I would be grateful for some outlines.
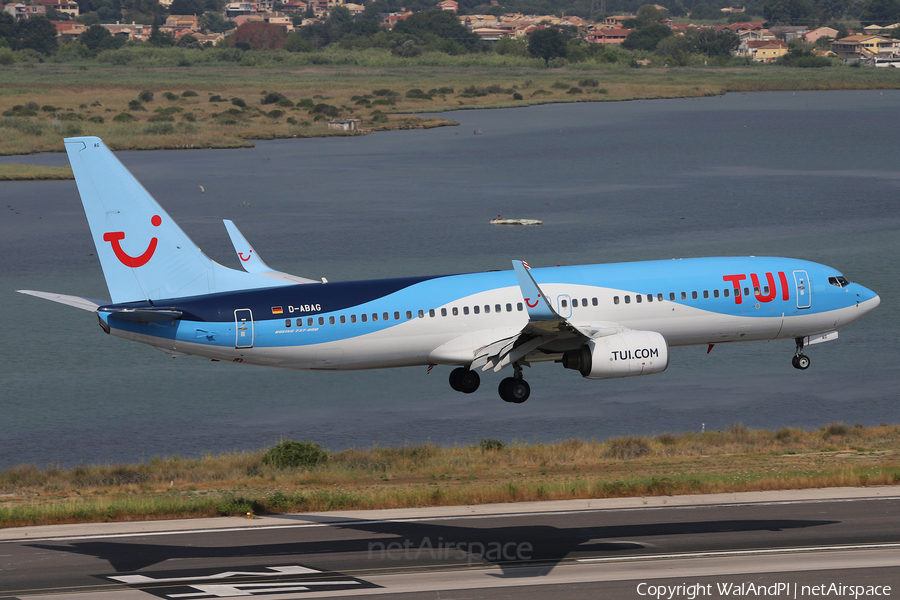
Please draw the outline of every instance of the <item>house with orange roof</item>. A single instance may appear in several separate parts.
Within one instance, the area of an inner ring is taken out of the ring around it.
[[[585,41],[589,43],[606,44],[619,44],[625,41],[626,37],[633,30],[629,29],[614,28],[612,29],[594,29],[585,36]]]
[[[788,46],[785,42],[778,40],[771,41],[767,40],[743,40],[734,54],[738,56],[745,56],[749,57],[756,62],[771,62],[788,53]]]
[[[444,0],[438,3],[435,7],[439,10],[456,14],[458,13],[458,3],[454,0]]]

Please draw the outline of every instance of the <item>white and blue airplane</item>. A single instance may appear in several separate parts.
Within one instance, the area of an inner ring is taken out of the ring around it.
[[[112,300],[108,301],[26,290],[20,292],[95,312],[105,333],[153,346],[174,356],[193,355],[222,361],[303,370],[350,370],[441,365],[453,366],[449,381],[452,389],[469,394],[479,388],[481,371],[511,369],[513,375],[500,381],[499,394],[506,402],[523,403],[531,393],[521,369],[537,362],[557,362],[591,380],[661,373],[669,364],[669,347],[786,339],[795,340],[793,367],[806,370],[810,363],[803,347],[837,338],[839,329],[869,313],[881,303],[878,295],[828,266],[798,259],[762,257],[699,258],[531,269],[524,261],[514,260],[510,271],[343,282],[318,281],[286,274],[269,268],[230,221],[224,221],[244,271],[227,268],[206,257],[98,137],[66,138],[65,145]]]

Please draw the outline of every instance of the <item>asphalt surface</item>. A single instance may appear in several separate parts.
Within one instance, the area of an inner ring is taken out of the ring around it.
[[[0,598],[122,599],[255,597],[276,598],[346,597],[412,598],[574,598],[819,597],[900,597],[900,486],[662,498],[579,501],[293,515],[255,519],[214,519],[7,529],[0,531]]]

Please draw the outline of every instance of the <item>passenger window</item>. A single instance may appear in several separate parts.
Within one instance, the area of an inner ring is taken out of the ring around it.
[[[352,323],[356,323],[357,321],[357,316],[354,314],[353,313],[350,317],[350,322]]]
[[[636,298],[636,303],[641,303],[642,301],[642,295],[638,294],[637,294],[635,298]]]
[[[586,307],[588,306],[588,302],[586,298],[582,298],[582,307]]]
[[[630,300],[630,295],[626,295],[625,297],[624,295],[624,300],[625,304],[630,304],[631,298]]]
[[[745,296],[749,296],[750,295],[748,286],[747,288],[746,286],[744,289],[744,294]]]
[[[429,309],[429,316],[431,317],[435,317],[436,315],[435,309]]]
[[[490,309],[490,305],[486,305],[485,304],[484,309],[485,314],[487,314],[491,312]]]
[[[653,294],[648,294],[647,297],[647,301],[649,302],[653,302],[654,296],[653,298]]]
[[[406,312],[406,317],[407,319],[411,319],[413,318],[413,314],[412,311],[408,310]]]
[[[459,312],[457,307],[453,307],[452,310],[453,317],[454,316],[458,316]]]
[[[442,317],[446,317],[447,315],[447,310],[446,308],[442,308],[441,311],[441,315]]]
[[[401,318],[400,313],[399,311],[395,311],[394,314],[394,320],[395,320],[399,321]]]
[[[563,308],[567,308],[568,304],[566,299],[562,299],[561,302],[562,309]]]
[[[687,295],[686,292],[682,291],[681,294],[681,298],[682,300],[686,300],[687,299]]]
[[[723,294],[725,298],[728,298],[730,295],[729,289],[727,288],[726,287],[723,291]]]
[[[340,318],[340,322],[341,324],[345,324],[346,322],[346,317],[345,315],[341,315]]]
[[[378,313],[372,313],[372,320],[373,322],[377,322],[378,320]]]
[[[508,303],[506,305],[506,311],[508,312],[512,312],[512,304]]]
[[[419,309],[418,312],[418,317],[420,318],[424,318],[424,311],[423,309]]]
[[[469,308],[468,306],[464,306],[463,309],[463,313],[464,315],[468,315],[469,313]]]
[[[709,297],[709,292],[708,290],[704,290],[703,293],[703,297],[706,299],[710,298]]]
[[[382,320],[387,321],[389,320],[389,314],[388,312],[384,312],[382,316]]]
[[[335,324],[335,318],[334,316],[330,316],[329,319],[329,324]]]
[[[312,317],[309,317],[307,322],[307,326],[312,326],[314,321]]]
[[[288,318],[285,322],[285,327],[290,328],[291,326],[291,320],[289,319]]]
[[[769,294],[769,286],[764,286],[764,295],[768,296]]]
[[[598,300],[595,296],[593,299],[592,297],[592,305],[594,306],[598,306]]]
[[[719,290],[718,289],[714,289],[716,290],[713,290],[713,296],[716,298],[718,298],[720,294]]]
[[[614,304],[617,305],[619,304],[619,298],[618,296],[614,296],[613,299]]]
[[[496,304],[494,308],[496,313],[498,313],[502,312],[502,308],[500,304]]]
[[[760,293],[760,288],[756,286],[752,289],[754,289],[754,294],[759,295]]]
[[[696,291],[692,291],[692,299],[697,299],[698,297],[698,292]]]
[[[363,323],[367,322],[367,314],[363,313],[362,315],[361,313],[361,320]]]
[[[518,304],[517,302],[517,309],[519,312],[523,311],[523,305],[520,301]]]
[[[664,296],[663,293],[658,293],[657,297],[658,301],[662,302],[664,300]]]
[[[669,297],[670,301],[675,301],[676,299],[676,295],[674,292],[670,292]]]
[[[324,317],[319,317],[318,320],[318,324],[320,325],[324,325]]]
[[[480,307],[477,305],[476,304],[473,308],[474,315],[475,314],[479,314],[480,312]]]

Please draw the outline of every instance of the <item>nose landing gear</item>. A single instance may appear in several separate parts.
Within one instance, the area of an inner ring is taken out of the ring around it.
[[[796,346],[795,355],[792,359],[792,364],[794,368],[801,370],[805,370],[809,368],[811,359],[802,353],[803,347],[803,338],[796,338]]]

